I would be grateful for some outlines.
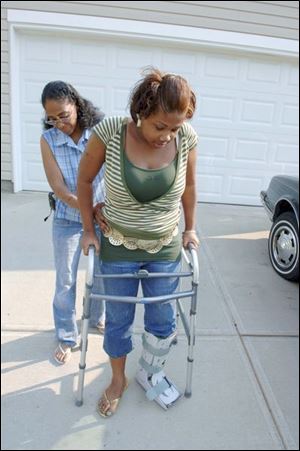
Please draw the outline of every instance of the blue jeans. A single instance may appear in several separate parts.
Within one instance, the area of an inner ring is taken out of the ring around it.
[[[134,320],[136,304],[115,302],[106,301],[106,316],[104,340],[104,350],[111,358],[118,358],[127,354],[133,349],[132,338],[132,328]],[[158,337],[165,338],[172,334],[176,328],[176,301],[170,301],[165,303],[151,304],[145,304],[144,311],[144,326],[146,331]],[[149,272],[166,272],[173,273],[178,271],[180,266],[180,261],[126,262],[121,261],[117,262],[101,262],[101,274],[112,274],[133,273],[137,272],[141,269],[145,269]],[[160,296],[174,293],[178,285],[178,277],[166,278],[141,279],[143,294],[146,297]],[[139,283],[139,279],[103,279],[105,291],[106,295],[131,296],[137,296]]]
[[[52,231],[53,241],[56,276],[56,287],[53,302],[53,310],[56,335],[59,341],[65,342],[73,346],[77,343],[78,331],[76,320],[75,304],[76,298],[76,293],[77,273],[81,250],[80,240],[83,232],[81,223],[62,219],[54,219]],[[91,304],[91,315],[90,322],[91,326],[95,326],[104,314],[104,301],[93,301]],[[98,279],[97,278],[97,285],[92,292],[103,291]],[[99,258],[95,259],[95,272],[99,272]]]

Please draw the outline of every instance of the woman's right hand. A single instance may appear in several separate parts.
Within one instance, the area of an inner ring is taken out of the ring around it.
[[[102,209],[105,205],[104,201],[100,203],[98,203],[94,206],[93,211],[94,218],[99,226],[102,232],[104,233],[109,231],[109,228],[106,220],[102,212]]]
[[[84,255],[88,256],[88,252],[89,246],[95,246],[95,250],[97,255],[99,254],[100,250],[100,244],[97,235],[96,236],[95,232],[83,232],[83,234],[81,240],[81,246],[83,250]]]

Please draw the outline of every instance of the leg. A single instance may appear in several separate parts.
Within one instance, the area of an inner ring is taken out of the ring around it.
[[[176,315],[175,300],[170,302],[157,304],[147,304],[145,307],[145,332],[143,336],[143,352],[139,363],[139,367],[136,378],[139,383],[145,388],[148,399],[152,400],[154,399],[165,409],[171,406],[182,395],[174,384],[166,376],[163,370],[170,347],[175,337],[176,323]],[[143,280],[143,287],[144,295],[148,297],[170,294],[176,291],[178,284],[178,278],[174,277],[169,279],[157,279]],[[179,268],[179,262],[153,262],[148,264],[146,269],[150,272],[176,272]]]
[[[106,322],[104,338],[104,349],[110,357],[110,361],[112,372],[112,378],[111,383],[98,402],[98,412],[105,417],[111,416],[115,411],[121,396],[128,383],[125,374],[126,355],[132,350],[132,340],[131,336],[135,310],[135,304],[130,304],[119,302],[106,302]],[[109,295],[128,296],[136,296],[137,294],[139,281],[135,279],[104,279],[105,294]],[[101,267],[102,274],[115,274],[130,273],[138,270],[139,265],[135,263],[118,262],[108,263],[102,262]]]
[[[100,301],[92,300],[91,303],[90,314],[90,318],[89,322],[90,326],[97,329],[102,334],[104,333],[105,313],[105,301]],[[104,294],[104,287],[103,280],[99,278],[94,278],[94,285],[92,291],[93,294]],[[100,260],[99,256],[96,255],[95,257],[94,274],[100,274],[101,269]],[[101,239],[101,233],[100,229],[96,226],[96,232],[100,242]]]
[[[108,417],[112,415],[116,410],[118,406],[119,401],[123,393],[126,389],[128,385],[128,381],[125,375],[126,356],[118,358],[110,358],[110,362],[112,370],[112,380],[110,386],[107,388],[98,402],[97,409],[100,415],[104,417]]]
[[[81,251],[80,246],[81,229],[82,227],[80,223],[58,219],[53,220],[53,240],[56,275],[56,288],[53,303],[54,320],[57,338],[61,343],[64,348],[73,346],[77,343],[78,332],[76,323],[75,310],[76,284],[78,265]],[[58,352],[57,358],[63,362],[64,358],[61,352]]]

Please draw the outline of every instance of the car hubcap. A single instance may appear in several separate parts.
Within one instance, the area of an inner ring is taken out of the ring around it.
[[[274,238],[273,245],[273,254],[278,265],[285,269],[289,268],[294,264],[296,257],[296,238],[293,231],[283,226],[278,229]]]

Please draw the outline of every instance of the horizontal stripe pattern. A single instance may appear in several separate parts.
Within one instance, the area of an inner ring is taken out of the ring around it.
[[[125,150],[121,148],[123,123],[127,119],[117,116],[105,119],[94,127],[95,134],[99,137],[106,147],[106,161],[105,180],[106,196],[105,207],[103,211],[106,218],[111,225],[116,228],[123,234],[127,236],[132,236],[145,239],[157,239],[171,232],[179,222],[180,212],[181,198],[185,188],[186,180],[186,172],[188,156],[189,151],[195,147],[197,143],[197,135],[189,123],[184,123],[178,132],[179,140],[179,148],[178,161],[175,181],[172,186],[166,194],[152,201],[143,203],[138,202],[131,194],[127,188],[126,184],[122,175],[122,153]]]

